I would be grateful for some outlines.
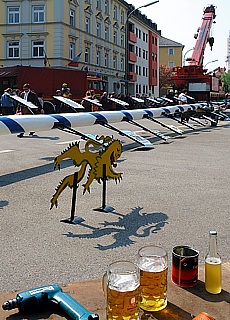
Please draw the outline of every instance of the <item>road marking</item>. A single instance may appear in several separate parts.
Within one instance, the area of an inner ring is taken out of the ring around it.
[[[0,153],[6,153],[16,151],[14,150],[0,150]]]
[[[78,139],[74,140],[61,142],[58,142],[57,145],[69,144],[82,141],[82,139]]]

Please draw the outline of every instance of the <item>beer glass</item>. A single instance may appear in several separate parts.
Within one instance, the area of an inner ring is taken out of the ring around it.
[[[149,245],[144,247],[139,250],[138,255],[138,263],[140,270],[140,306],[143,310],[150,311],[158,311],[164,309],[167,305],[167,272],[168,270],[167,255],[166,251],[162,248],[158,246]]]
[[[107,320],[138,320],[139,316],[139,296],[140,276],[140,272],[138,266],[128,261],[118,261],[110,264],[106,273],[103,278],[103,288],[106,295],[107,302],[106,309],[106,314]]]

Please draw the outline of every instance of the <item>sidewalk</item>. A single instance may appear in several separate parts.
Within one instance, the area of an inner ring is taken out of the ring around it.
[[[207,293],[204,288],[204,265],[199,265],[199,281],[196,287],[188,289],[183,289],[175,285],[171,281],[171,275],[169,271],[168,279],[168,305],[164,310],[155,313],[141,314],[141,320],[190,320],[192,319],[191,315],[197,315],[203,311],[209,314],[217,320],[230,320],[230,262],[226,262],[222,264],[223,285],[223,289],[220,295],[212,295]],[[62,286],[64,292],[68,293],[88,310],[99,315],[100,320],[105,320],[105,302],[101,284],[101,280],[68,284]],[[20,315],[17,309],[9,311],[3,311],[1,307],[0,312],[0,320],[33,320],[50,319],[54,320],[59,319],[68,319],[64,315],[58,314],[53,310],[38,314]],[[15,298],[17,292],[0,292],[0,302],[1,306],[7,300]],[[24,291],[26,288],[22,288]]]

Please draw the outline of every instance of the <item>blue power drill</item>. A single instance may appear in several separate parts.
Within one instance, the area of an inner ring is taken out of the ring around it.
[[[11,310],[15,308],[18,308],[20,312],[28,313],[32,312],[39,311],[46,309],[52,303],[56,305],[67,315],[74,320],[99,320],[99,316],[97,314],[91,313],[75,300],[68,294],[62,291],[61,287],[55,284],[51,284],[53,285],[43,286],[22,292],[17,294],[15,299],[9,300],[2,305],[3,310]]]

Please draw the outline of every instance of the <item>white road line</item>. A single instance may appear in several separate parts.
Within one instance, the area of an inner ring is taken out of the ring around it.
[[[16,151],[14,150],[0,150],[0,153],[6,153]]]
[[[69,144],[77,142],[75,141],[79,142],[83,140],[81,139],[78,139],[74,140],[61,142],[55,143],[58,145]]]

